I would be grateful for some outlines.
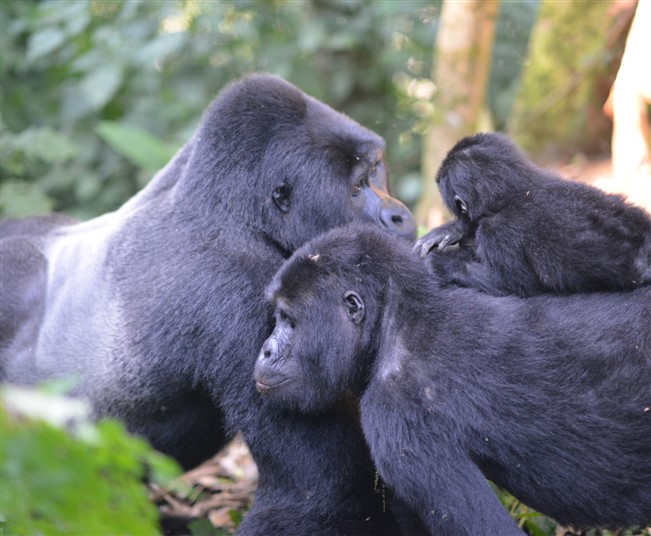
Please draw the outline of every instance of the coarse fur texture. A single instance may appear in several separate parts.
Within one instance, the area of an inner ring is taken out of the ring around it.
[[[589,185],[564,179],[529,162],[525,156],[506,136],[496,133],[484,133],[461,139],[443,160],[436,179],[443,199],[457,219],[433,230],[419,240],[415,247],[423,257],[431,252],[431,265],[444,282],[473,287],[492,294],[528,296],[545,292],[568,293],[584,291],[628,289],[651,283],[651,218],[643,209],[625,202],[621,196],[607,193]],[[447,255],[450,246],[464,239],[472,250],[465,255],[452,251]]]
[[[317,414],[350,393],[361,396],[361,423],[376,466],[388,488],[417,511],[433,536],[517,535],[522,533],[497,498],[486,479],[490,479],[528,505],[566,525],[612,527],[645,525],[651,521],[651,286],[628,291],[539,296],[528,298],[490,296],[472,289],[439,286],[422,261],[412,254],[406,245],[369,226],[352,226],[323,235],[296,252],[274,277],[267,296],[276,309],[276,328],[263,346],[256,364],[256,385],[270,405]]]
[[[4,222],[0,228],[0,376],[3,381],[31,385],[50,378],[73,375],[80,379],[74,394],[89,398],[98,417],[107,415],[123,419],[129,430],[148,438],[157,449],[172,455],[188,469],[215,454],[234,433],[241,430],[259,468],[259,483],[255,503],[237,534],[267,536],[395,535],[398,531],[392,515],[383,512],[382,499],[374,490],[374,471],[353,407],[339,406],[316,417],[291,414],[263,404],[251,380],[259,347],[272,330],[272,310],[264,299],[264,289],[283,261],[298,247],[321,232],[355,220],[371,221],[407,238],[416,233],[410,211],[388,194],[383,139],[277,77],[260,74],[249,76],[224,88],[208,109],[196,133],[149,185],[115,212],[81,223],[55,216]]]

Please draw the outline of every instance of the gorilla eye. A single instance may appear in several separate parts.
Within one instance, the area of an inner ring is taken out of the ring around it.
[[[292,318],[289,317],[283,310],[279,311],[279,319],[282,323],[286,323],[291,329],[295,329],[295,324]]]
[[[363,184],[360,180],[360,182],[353,186],[351,193],[352,197],[356,197],[360,194],[363,187]]]
[[[288,213],[290,209],[290,203],[291,187],[285,182],[284,182],[273,191],[272,197],[276,205],[282,213]]]

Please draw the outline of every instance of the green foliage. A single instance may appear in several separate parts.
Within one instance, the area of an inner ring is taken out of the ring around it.
[[[229,513],[229,517],[236,527],[242,522],[243,518],[242,512],[241,512],[237,510],[230,510]]]
[[[0,216],[19,216],[58,210],[84,219],[116,208],[148,181],[165,157],[189,138],[207,104],[225,83],[250,71],[266,71],[276,73],[381,134],[386,140],[397,195],[412,204],[419,197],[421,139],[431,107],[425,84],[431,73],[433,47],[441,1],[406,0],[401,2],[300,0],[201,2],[196,0],[42,1],[5,0],[0,3],[0,57],[2,152],[0,162]],[[498,97],[517,72],[517,62],[495,62],[502,73],[490,93]],[[520,4],[507,3],[504,9],[512,31],[503,32],[503,52],[515,41],[527,38],[513,29],[521,20],[507,15]],[[48,133],[50,140],[22,144],[34,131]],[[493,109],[508,110],[508,101]]]
[[[136,166],[148,172],[154,172],[163,167],[171,158],[178,148],[162,142],[142,129],[117,122],[104,121],[99,123],[96,132],[101,138],[119,154]]]
[[[351,0],[343,2],[302,1],[238,1],[234,2],[160,1],[75,1],[71,2],[10,0],[0,3],[0,74],[3,84],[2,98],[3,149],[0,172],[3,187],[0,214],[18,216],[58,209],[85,218],[116,208],[143,185],[171,153],[190,137],[206,105],[225,83],[250,71],[267,71],[283,76],[308,92],[382,133],[388,140],[395,173],[401,176],[418,169],[418,139],[408,135],[417,118],[401,79],[428,75],[437,8],[422,2],[374,2],[370,0]],[[19,137],[31,128],[48,128],[75,150],[39,152],[32,146],[26,149],[3,142],[7,136]]]
[[[142,479],[146,475],[162,485],[180,472],[175,463],[154,451],[142,440],[129,436],[119,422],[108,420],[95,424],[88,419],[89,409],[85,403],[56,395],[4,386],[0,414],[1,421],[0,478],[3,483],[0,493],[0,532],[11,534],[159,534],[157,509],[149,500]]]
[[[57,181],[55,170],[73,158],[77,152],[74,144],[65,136],[48,127],[29,127],[18,134],[0,128],[1,143],[0,148],[0,158],[2,169],[11,177],[0,182],[0,210],[5,216],[18,217],[34,212],[49,212],[53,207],[53,201],[50,193],[61,187],[69,186],[69,182]],[[38,174],[42,179],[38,185],[31,181],[22,178]]]
[[[529,535],[534,536],[553,536],[555,532],[556,523],[532,509],[524,505],[517,499],[505,491],[493,485],[493,487],[500,501],[520,527],[526,530]]]

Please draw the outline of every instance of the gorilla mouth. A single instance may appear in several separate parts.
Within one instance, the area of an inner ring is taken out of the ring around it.
[[[256,388],[260,393],[264,393],[276,388],[283,384],[287,383],[288,379],[286,378],[274,383],[266,383],[260,380],[256,380]]]

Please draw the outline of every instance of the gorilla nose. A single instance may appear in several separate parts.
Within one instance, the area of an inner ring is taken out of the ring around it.
[[[383,206],[380,210],[380,221],[382,225],[392,232],[406,238],[412,239],[416,239],[416,225],[414,217],[408,209],[400,203],[394,201]]]
[[[278,343],[276,338],[272,336],[267,339],[263,345],[258,360],[266,360],[273,359],[277,355],[278,349]]]

